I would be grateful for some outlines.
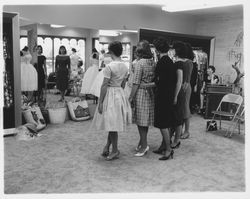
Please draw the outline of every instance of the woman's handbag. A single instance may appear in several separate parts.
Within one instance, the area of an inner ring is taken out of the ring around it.
[[[206,126],[207,131],[216,131],[217,129],[217,122],[214,120],[210,120],[212,121],[207,121],[207,128]]]
[[[71,101],[68,102],[68,107],[72,120],[77,121],[82,121],[90,119],[90,114],[87,101],[85,100],[81,100],[78,96]]]

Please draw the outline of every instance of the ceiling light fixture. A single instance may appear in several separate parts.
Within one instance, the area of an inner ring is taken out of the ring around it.
[[[61,28],[66,26],[62,25],[51,24],[50,27],[55,28]]]
[[[102,36],[117,36],[120,34],[116,31],[112,30],[99,30],[99,35]]]
[[[177,1],[168,1],[168,3],[164,6],[162,8],[163,11],[172,12],[176,12],[194,10],[201,9],[205,9],[219,7],[231,6],[235,5],[239,5],[243,4],[243,0],[222,0],[218,1],[210,0],[192,0],[192,2],[183,2],[181,3]]]

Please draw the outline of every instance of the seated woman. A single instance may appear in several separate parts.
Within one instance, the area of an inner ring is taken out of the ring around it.
[[[207,74],[205,74],[205,75],[202,87],[200,91],[200,109],[199,113],[203,113],[204,111],[204,99],[205,95],[206,87],[208,84],[218,84],[219,82],[219,77],[213,73],[215,73],[215,67],[211,65],[209,66],[208,66],[207,70]]]

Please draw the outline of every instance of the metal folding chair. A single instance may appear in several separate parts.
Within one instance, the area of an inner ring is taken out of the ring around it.
[[[240,135],[240,129],[241,131],[240,126],[242,122],[243,124],[245,120],[244,113],[245,115],[245,110],[243,105],[242,108],[239,112],[235,117],[234,120],[230,126],[228,131],[226,132],[225,137],[227,137],[231,138],[233,133],[234,133],[234,131],[237,127],[238,125],[238,132]],[[230,131],[230,135],[229,133]]]
[[[221,100],[216,110],[211,112],[213,113],[213,116],[212,121],[215,120],[219,120],[215,118],[217,117],[215,116],[219,116],[220,126],[220,130],[221,128],[221,121],[224,120],[229,120],[230,122],[234,122],[236,117],[239,113],[240,108],[243,102],[243,100],[242,96],[230,93],[231,94],[226,94]],[[225,105],[225,103],[228,104],[227,108],[222,108],[223,105]],[[230,126],[227,130],[226,135],[229,132],[231,125]],[[207,132],[210,126],[211,125],[208,125],[207,130]]]

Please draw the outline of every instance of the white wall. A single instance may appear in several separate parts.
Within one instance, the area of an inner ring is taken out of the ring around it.
[[[165,30],[174,32],[178,32],[192,34],[195,32],[195,21],[193,17],[188,17],[182,14],[165,13],[160,7],[152,7],[140,5],[9,5],[5,5],[2,11],[18,12],[22,18],[35,22],[38,22],[46,24],[60,24],[72,27],[81,27],[93,29],[125,29],[123,28],[137,30],[140,28],[145,28]]]
[[[208,35],[215,36],[215,44],[214,65],[216,68],[216,73],[226,75],[230,75],[230,82],[234,81],[236,76],[236,72],[232,69],[231,65],[237,60],[235,59],[229,59],[229,54],[230,50],[234,50],[238,53],[243,53],[243,40],[240,46],[235,46],[235,42],[239,33],[243,32],[243,13],[237,13],[229,15],[218,15],[206,17],[199,20],[197,22],[196,34],[203,35]],[[243,59],[240,66],[241,71],[243,68]]]

